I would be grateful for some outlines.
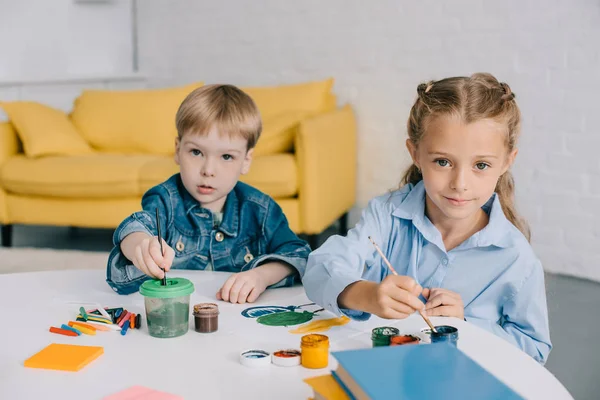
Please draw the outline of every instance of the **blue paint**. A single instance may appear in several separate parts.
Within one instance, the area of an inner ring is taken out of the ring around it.
[[[257,359],[260,358],[268,357],[269,355],[270,354],[266,352],[261,350],[249,350],[251,351],[247,351],[242,354],[245,358]]]
[[[431,331],[431,343],[446,343],[457,347],[457,343],[459,335],[458,334],[458,329],[454,327],[445,325],[443,326],[436,326],[435,328],[438,333]]]

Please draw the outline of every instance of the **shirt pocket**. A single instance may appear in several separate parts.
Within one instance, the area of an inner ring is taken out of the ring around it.
[[[176,258],[188,256],[198,252],[200,237],[200,235],[195,235],[185,234],[175,227],[173,231],[173,235],[169,238],[168,242],[169,246],[173,248]]]
[[[231,251],[232,260],[235,270],[241,271],[248,264],[261,255],[261,245],[259,237],[249,237],[238,243],[236,243],[235,247]]]

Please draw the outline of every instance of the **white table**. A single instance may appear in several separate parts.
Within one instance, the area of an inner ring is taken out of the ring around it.
[[[0,275],[0,302],[2,306],[0,337],[0,399],[99,399],[134,385],[141,385],[179,395],[187,399],[307,399],[313,392],[301,379],[327,373],[338,365],[331,355],[328,369],[312,370],[301,367],[280,367],[248,368],[238,363],[238,355],[242,350],[260,348],[270,351],[282,348],[299,348],[300,336],[287,332],[292,328],[263,326],[239,314],[247,307],[258,305],[297,305],[309,303],[301,287],[277,289],[265,292],[255,304],[236,305],[220,302],[219,331],[211,334],[201,334],[193,331],[193,319],[190,317],[190,332],[178,338],[160,339],[149,337],[144,319],[142,329],[129,332],[124,337],[115,332],[100,332],[95,336],[70,337],[49,333],[48,328],[74,319],[81,302],[96,302],[109,307],[121,306],[136,313],[143,312],[143,297],[138,293],[128,296],[118,296],[106,285],[104,271],[56,271]],[[496,336],[458,319],[432,318],[434,325],[449,324],[459,328],[459,349],[527,399],[571,399],[570,394],[551,373],[524,353]],[[67,372],[25,368],[23,361],[52,342],[104,346],[104,354],[79,372]],[[375,317],[364,323],[353,322],[324,332],[331,339],[331,351],[371,347],[370,330],[378,326],[396,326],[403,333],[417,333],[426,325],[416,314],[405,320],[397,321],[381,320]],[[196,290],[191,299],[192,304],[208,301],[214,302],[214,294],[229,275],[225,273],[178,271],[171,275],[186,277],[194,282]],[[316,306],[307,306],[305,310],[317,310]],[[321,313],[321,317],[333,317],[328,313]]]

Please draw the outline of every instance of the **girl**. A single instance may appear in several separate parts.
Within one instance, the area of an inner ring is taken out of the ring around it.
[[[469,77],[456,77],[418,85],[418,97],[411,110],[407,126],[409,138],[405,141],[413,163],[404,175],[400,189],[371,200],[360,221],[345,237],[335,236],[310,255],[303,281],[309,299],[337,314],[344,314],[356,320],[366,320],[372,314],[391,319],[405,318],[417,310],[423,310],[430,316],[447,316],[460,318],[492,332],[517,346],[543,364],[551,349],[549,334],[543,270],[530,245],[527,225],[517,214],[514,203],[514,183],[509,169],[517,153],[516,144],[520,126],[520,112],[510,88],[489,74],[479,73]],[[392,276],[370,241],[369,236],[378,244],[400,276]]]

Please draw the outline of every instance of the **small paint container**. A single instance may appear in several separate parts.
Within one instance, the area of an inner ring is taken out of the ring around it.
[[[271,364],[271,360],[270,353],[266,351],[258,349],[250,349],[252,350],[247,350],[241,353],[239,360],[242,365],[249,367],[262,367],[267,366]]]
[[[195,331],[201,333],[210,333],[214,332],[218,330],[218,318],[219,312],[218,305],[214,303],[200,303],[193,306],[193,312],[195,323]]]
[[[436,326],[435,328],[437,332],[431,332],[431,343],[447,343],[457,347],[457,342],[459,337],[457,328],[450,326],[442,325],[444,326]]]
[[[308,334],[301,337],[301,363],[305,368],[318,369],[327,367],[329,356],[329,340],[328,336],[319,334]]]
[[[397,335],[390,338],[390,346],[409,345],[415,344],[419,344],[421,339],[419,337],[411,335]]]
[[[300,365],[301,361],[301,352],[297,350],[293,349],[285,349],[283,350],[279,350],[272,353],[272,363],[276,365],[281,366],[287,367],[296,366]]]
[[[394,336],[399,335],[399,329],[392,327],[379,327],[373,329],[371,335],[372,343],[373,347],[388,346],[390,345],[390,339]]]

